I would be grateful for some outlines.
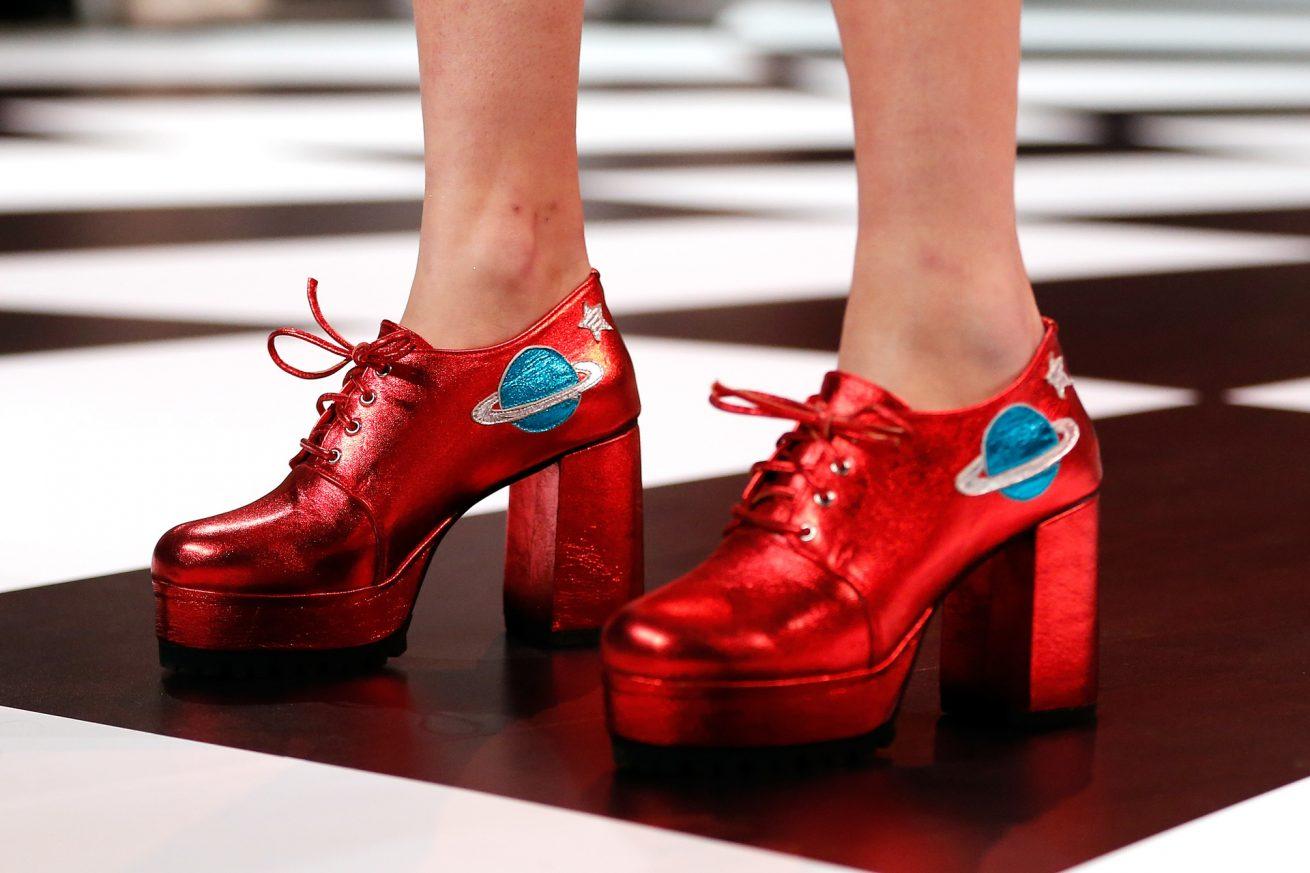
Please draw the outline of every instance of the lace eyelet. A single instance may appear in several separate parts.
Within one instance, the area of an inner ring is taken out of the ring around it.
[[[344,428],[344,432],[349,435],[357,434],[362,428],[361,422],[357,419],[351,419]]]
[[[817,535],[817,531],[813,528],[809,526],[804,526],[798,534],[798,538],[803,542],[809,542],[815,539]]]
[[[388,364],[378,369],[378,375],[381,377],[385,377],[389,375],[392,370],[392,366]]]
[[[329,463],[334,464],[338,463],[342,456],[340,449],[332,449],[328,459],[327,459]]]
[[[830,462],[829,468],[832,473],[843,477],[848,475],[853,467],[853,462],[848,458],[844,458],[839,461]]]
[[[370,391],[362,395],[359,401],[361,406],[370,406],[377,400],[375,393]]]
[[[814,494],[813,500],[818,506],[826,508],[836,501],[838,495],[833,491],[827,491],[825,492],[818,492]]]

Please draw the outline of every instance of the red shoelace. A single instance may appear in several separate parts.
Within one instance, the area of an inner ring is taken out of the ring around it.
[[[728,530],[740,524],[751,524],[776,533],[808,537],[812,532],[806,527],[770,514],[766,505],[775,500],[792,501],[799,495],[798,489],[768,476],[775,473],[784,480],[799,475],[814,491],[817,499],[824,506],[833,499],[832,492],[825,488],[814,465],[800,463],[804,447],[815,443],[822,447],[821,458],[833,475],[846,476],[851,468],[850,459],[843,456],[834,440],[839,437],[857,444],[871,444],[887,440],[898,441],[912,432],[909,424],[884,404],[872,403],[856,415],[838,415],[818,396],[803,403],[763,392],[733,389],[716,382],[711,389],[710,403],[716,408],[730,413],[795,421],[798,427],[780,437],[773,456],[752,466],[752,476],[733,512],[734,519]]]
[[[320,379],[333,375],[351,363],[356,365],[344,376],[342,391],[325,393],[317,399],[316,407],[320,417],[309,437],[300,441],[301,452],[333,462],[340,458],[339,450],[326,450],[314,441],[330,415],[350,433],[357,433],[361,425],[357,418],[352,417],[350,403],[352,399],[367,407],[377,399],[372,393],[362,393],[358,378],[367,369],[373,369],[385,376],[392,364],[414,348],[414,343],[406,331],[395,331],[374,341],[352,344],[330,325],[322,313],[317,298],[317,280],[310,278],[307,284],[307,296],[311,312],[316,322],[329,337],[324,338],[300,329],[285,327],[274,330],[268,337],[268,351],[275,364],[285,372],[302,379]],[[288,364],[276,350],[276,339],[283,336],[301,340],[342,358],[340,362],[321,371],[305,371]],[[293,465],[302,455],[298,453],[292,460]]]

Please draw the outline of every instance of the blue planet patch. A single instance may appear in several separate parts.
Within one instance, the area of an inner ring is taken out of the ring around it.
[[[578,384],[579,378],[575,366],[556,350],[544,347],[529,347],[518,353],[511,361],[502,375],[498,391],[501,407],[510,408],[541,400],[566,390]],[[570,418],[580,404],[580,397],[572,396],[543,410],[511,422],[516,427],[529,433],[540,433],[558,426]]]
[[[1050,422],[1033,407],[1017,404],[1004,409],[988,427],[983,440],[983,453],[988,476],[996,476],[1051,451],[1061,442],[1059,436]],[[1002,489],[1000,493],[1015,500],[1029,500],[1042,494],[1051,484],[1060,469],[1057,461],[1049,468],[1030,478]]]

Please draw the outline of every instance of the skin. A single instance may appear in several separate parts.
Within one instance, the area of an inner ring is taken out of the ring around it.
[[[585,248],[575,133],[582,4],[573,0],[414,0],[419,55],[426,180],[417,269],[402,322],[438,347],[465,348],[491,344],[514,336],[585,279],[590,268]]]
[[[1017,242],[1014,195],[1020,0],[834,0],[852,94],[859,187],[859,229],[854,271],[839,353],[840,368],[872,379],[922,409],[949,409],[974,403],[995,393],[1025,366],[1041,338],[1042,326]]]
[[[859,191],[859,228],[854,270],[839,354],[839,367],[879,383],[920,409],[948,409],[971,404],[994,394],[1025,366],[1043,332],[1017,239],[1013,193],[1020,0],[833,0],[852,92]],[[419,50],[427,180],[416,276],[402,321],[439,347],[463,348],[489,344],[514,336],[580,282],[588,271],[577,170],[575,128],[582,4],[574,0],[539,3],[523,0],[414,0]]]

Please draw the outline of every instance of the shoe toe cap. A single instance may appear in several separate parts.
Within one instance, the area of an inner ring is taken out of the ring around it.
[[[867,664],[871,648],[867,621],[859,603],[837,591],[816,591],[811,586],[797,586],[783,597],[764,597],[729,586],[676,583],[628,605],[609,622],[602,637],[602,655],[608,669],[641,676],[670,679],[737,680],[798,676],[857,669]]]
[[[303,594],[355,589],[373,584],[378,551],[372,525],[366,513],[343,496],[328,491],[331,500],[308,501],[279,490],[243,508],[179,525],[165,533],[155,548],[150,572],[156,585],[229,594]]]
[[[151,563],[151,575],[155,582],[179,587],[221,591],[241,587],[240,582],[247,581],[253,569],[251,557],[240,541],[213,520],[199,520],[180,524],[167,531],[159,540],[154,550]]]

